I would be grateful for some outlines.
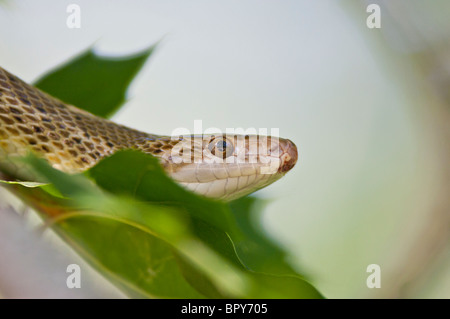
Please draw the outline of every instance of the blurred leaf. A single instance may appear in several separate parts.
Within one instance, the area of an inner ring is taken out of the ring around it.
[[[300,276],[287,261],[288,254],[264,233],[260,221],[260,215],[263,204],[258,198],[252,197],[244,197],[230,203],[231,210],[236,221],[245,237],[241,238],[232,238],[235,245],[237,253],[243,262],[251,269],[258,272],[271,274]]]
[[[96,268],[131,296],[135,297],[182,298],[222,298],[321,298],[320,293],[306,281],[294,276],[277,276],[250,271],[239,260],[228,234],[220,228],[210,224],[201,214],[196,215],[194,208],[186,209],[172,203],[202,201],[201,197],[183,190],[185,194],[175,193],[173,198],[167,193],[167,203],[153,203],[141,200],[145,197],[145,191],[132,193],[141,195],[131,199],[126,192],[130,184],[125,184],[122,190],[118,184],[113,187],[117,192],[114,196],[101,190],[82,175],[70,176],[52,168],[44,161],[29,156],[26,160],[35,169],[37,174],[52,182],[54,187],[71,199],[55,198],[38,188],[28,188],[17,185],[10,186],[20,187],[22,196],[47,218],[54,223],[53,228]],[[127,163],[127,167],[139,167],[139,162],[146,158],[148,163],[140,167],[152,167],[156,159],[148,155],[129,150],[115,154],[99,163],[88,175],[107,180],[103,166],[117,169]],[[148,169],[138,182],[149,187],[144,189],[150,194],[163,184],[169,190],[179,186],[163,175],[159,174],[158,169]],[[111,169],[109,179],[115,185],[117,172]],[[152,179],[155,184],[145,184],[145,179]],[[228,205],[221,203],[216,203],[222,208]],[[142,186],[136,185],[135,190]]]
[[[31,187],[29,188],[37,187],[41,187],[45,185],[50,185],[46,183],[37,182],[23,181],[12,181],[0,180],[0,184],[1,183],[12,185],[21,185],[25,187]]]
[[[107,118],[111,117],[120,107],[125,101],[127,88],[137,73],[151,54],[155,48],[154,46],[134,56],[112,58],[98,56],[91,50],[89,50],[62,66],[44,76],[34,84],[36,87],[63,101],[102,117]]]
[[[140,298],[203,298],[204,296],[192,287],[186,280],[180,270],[171,245],[148,233],[124,223],[99,217],[82,216],[61,222],[58,226],[58,232],[70,243],[95,267],[131,297]]]
[[[233,244],[227,233],[233,234],[235,238],[242,238],[243,236],[226,204],[199,196],[186,190],[177,184],[164,173],[157,159],[150,155],[137,151],[118,151],[111,157],[107,158],[86,173],[94,179],[97,184],[104,189],[116,194],[125,194],[138,199],[157,204],[180,209],[187,212],[193,217],[192,225],[194,233],[212,248],[233,263],[242,266],[236,254]]]
[[[106,159],[90,170],[88,174],[94,179],[99,186],[113,193],[120,194],[125,194],[145,201],[173,207],[180,207],[187,211],[193,218],[193,230],[195,234],[221,255],[236,264],[242,263],[248,268],[254,271],[279,275],[289,275],[301,277],[287,262],[287,254],[261,231],[261,225],[255,225],[258,204],[258,199],[249,197],[243,198],[228,204],[199,196],[182,188],[165,174],[156,158],[138,151],[118,152],[112,157]]]
[[[194,217],[204,221],[222,230],[234,233],[239,237],[239,232],[234,219],[230,213],[228,207],[225,203],[205,198],[188,191],[174,182],[166,175],[157,159],[150,155],[139,151],[126,150],[117,152],[111,157],[105,159],[100,163],[88,171],[88,175],[101,187],[113,193],[124,194],[144,201],[182,208],[187,211]],[[133,162],[133,166],[128,164]]]
[[[166,175],[158,160],[151,155],[136,151],[127,150],[118,152],[100,162],[84,174],[70,175],[54,169],[43,160],[31,155],[22,160],[44,184],[16,183],[6,184],[28,204],[36,209],[51,227],[82,256],[115,284],[133,297],[185,298],[321,298],[320,293],[310,284],[299,276],[286,261],[286,253],[262,232],[256,216],[257,200],[250,198],[244,198],[230,204],[208,199],[185,190]],[[127,87],[154,48],[150,49],[136,56],[118,59],[101,58],[89,51],[38,81],[37,86],[64,101],[106,118],[114,113],[124,101]]]

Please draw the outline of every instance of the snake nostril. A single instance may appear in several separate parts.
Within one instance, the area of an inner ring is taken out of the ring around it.
[[[292,169],[295,165],[297,161],[298,157],[298,153],[296,145],[291,141],[286,139],[282,139],[284,140],[280,140],[280,146],[282,150],[282,155],[280,156],[281,162],[281,163],[280,167],[278,171],[281,173],[285,173]]]

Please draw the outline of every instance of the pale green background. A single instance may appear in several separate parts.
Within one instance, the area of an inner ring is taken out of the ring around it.
[[[450,297],[450,273],[443,270],[449,259],[447,252],[440,267],[418,287],[401,296],[394,281],[400,277],[406,254],[434,204],[434,194],[439,185],[440,170],[435,149],[422,129],[433,127],[431,118],[424,124],[422,114],[417,112],[429,103],[420,75],[411,65],[407,55],[415,49],[403,44],[396,36],[394,28],[383,20],[382,30],[371,30],[366,27],[366,2],[324,0],[316,1],[95,1],[8,1],[0,10],[0,65],[27,81],[36,80],[42,74],[92,45],[103,54],[124,54],[136,52],[162,39],[157,50],[130,89],[128,105],[113,118],[118,122],[151,133],[169,134],[177,127],[193,128],[194,120],[201,119],[204,127],[280,128],[280,136],[293,140],[299,148],[300,162],[286,177],[257,194],[271,200],[264,216],[264,226],[293,253],[293,259],[327,297]],[[432,1],[435,6],[431,13],[420,7],[420,1],[411,1],[410,9],[443,22],[447,2]],[[373,262],[382,266],[382,288],[376,291],[368,289],[366,267]],[[81,29],[68,29],[66,7],[71,2],[81,6]]]

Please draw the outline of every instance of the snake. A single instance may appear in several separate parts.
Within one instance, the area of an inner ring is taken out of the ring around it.
[[[44,159],[54,168],[70,175],[85,172],[103,159],[121,150],[130,149],[141,151],[156,157],[167,175],[180,185],[199,195],[223,201],[230,201],[249,194],[269,185],[282,177],[295,166],[298,158],[298,151],[296,146],[291,140],[277,137],[253,134],[204,134],[171,136],[145,133],[114,122],[62,101],[29,84],[0,67],[0,170],[18,179],[24,179],[29,174],[12,159],[24,156],[31,152]]]

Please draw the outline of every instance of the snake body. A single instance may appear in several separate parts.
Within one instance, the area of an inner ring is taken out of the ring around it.
[[[104,158],[121,149],[136,149],[157,157],[165,170],[176,182],[199,194],[223,200],[231,200],[250,193],[268,185],[280,178],[295,165],[297,158],[297,148],[290,140],[273,137],[213,134],[198,136],[166,136],[144,133],[99,117],[73,106],[69,105],[25,82],[0,67],[0,169],[8,171],[15,170],[14,176],[21,176],[20,167],[11,164],[10,158],[26,155],[30,151],[45,159],[55,168],[67,173],[78,173],[87,170]]]

